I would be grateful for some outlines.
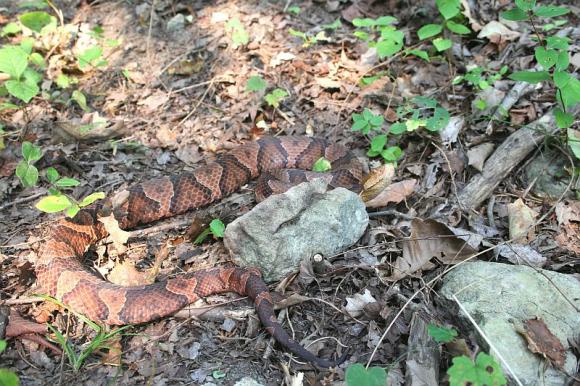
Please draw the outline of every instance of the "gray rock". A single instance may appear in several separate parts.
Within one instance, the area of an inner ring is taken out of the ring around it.
[[[185,23],[185,17],[182,13],[178,13],[167,22],[167,31],[170,32],[175,33],[173,32],[178,32],[184,29]]]
[[[547,365],[541,356],[530,351],[525,340],[516,330],[516,326],[522,326],[526,320],[536,318],[542,319],[567,350],[565,368],[567,374],[575,374],[576,359],[570,350],[569,340],[575,339],[580,331],[580,314],[577,310],[580,306],[580,282],[572,276],[539,269],[535,270],[525,266],[514,266],[500,263],[472,262],[457,267],[445,276],[440,293],[446,300],[442,301],[448,309],[458,309],[452,297],[453,293],[507,362],[523,385],[529,386],[536,385],[565,385],[567,378],[563,372]],[[467,328],[474,329],[463,313],[458,310],[462,322]],[[480,336],[480,345],[489,347]],[[505,375],[510,377],[508,370],[504,367]],[[491,353],[498,359],[496,353]]]
[[[244,377],[235,383],[234,386],[263,386],[263,385],[252,378],[250,377]]]
[[[299,269],[301,260],[317,254],[324,256],[331,256],[340,252],[355,243],[363,234],[368,224],[368,216],[364,204],[357,194],[342,188],[336,188],[326,193],[327,185],[324,181],[319,179],[298,185],[281,194],[272,196],[258,205],[245,215],[240,217],[228,225],[225,232],[224,243],[237,265],[259,267],[266,281],[278,280]]]

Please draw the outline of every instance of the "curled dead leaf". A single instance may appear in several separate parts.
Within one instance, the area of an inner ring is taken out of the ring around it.
[[[391,280],[399,280],[422,269],[430,268],[432,258],[436,258],[446,264],[456,264],[467,259],[472,256],[477,252],[465,241],[456,236],[446,225],[431,219],[424,220],[418,219],[414,219],[411,223],[411,235],[409,239],[402,242],[403,255],[397,259],[393,265],[393,272],[391,276],[386,279]]]
[[[363,183],[363,189],[360,195],[362,199],[366,202],[376,197],[388,186],[389,186],[394,176],[394,166],[391,164],[385,164],[371,170],[368,175],[364,178]]]
[[[538,215],[539,214],[530,208],[520,199],[518,199],[513,203],[507,205],[508,209],[509,229],[510,239],[522,243],[532,241],[535,237],[535,233],[534,228],[535,220]]]
[[[370,200],[365,202],[366,208],[375,208],[387,206],[388,203],[397,203],[401,202],[411,195],[414,191],[417,181],[416,179],[410,179],[394,183],[387,187],[374,198]]]

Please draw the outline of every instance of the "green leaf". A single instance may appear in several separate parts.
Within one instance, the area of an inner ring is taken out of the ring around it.
[[[541,17],[555,17],[564,15],[568,13],[569,13],[569,9],[565,8],[566,7],[550,6],[539,6],[533,10],[533,12],[536,16]]]
[[[252,76],[247,80],[246,87],[246,91],[250,92],[254,92],[259,91],[266,89],[267,85],[267,83],[261,76],[257,75],[253,76]]]
[[[18,376],[13,372],[7,369],[0,369],[0,385],[5,386],[19,386],[20,384]]]
[[[95,192],[85,197],[78,205],[81,207],[85,207],[91,204],[100,199],[104,199],[105,197],[105,193],[103,192]]]
[[[356,27],[371,27],[376,25],[375,21],[374,19],[366,18],[356,18],[352,20],[352,24]]]
[[[460,0],[436,0],[436,5],[439,11],[444,18],[448,20],[454,17],[459,14],[460,8]]]
[[[234,18],[226,23],[226,30],[230,31],[233,44],[231,45],[235,49],[241,46],[246,45],[249,41],[249,34],[245,29],[243,25],[238,18]]]
[[[334,21],[334,22],[329,24],[325,24],[321,26],[323,29],[330,30],[335,30],[341,27],[342,25],[340,18],[339,18]]]
[[[446,26],[451,32],[462,35],[466,35],[471,33],[472,31],[466,26],[462,24],[452,21],[454,20],[451,20],[447,21]]]
[[[325,172],[330,170],[331,169],[331,165],[330,161],[323,157],[321,157],[316,161],[312,167],[312,171],[319,172]]]
[[[77,186],[81,183],[77,180],[72,178],[66,177],[60,179],[54,184],[58,187],[72,187]]]
[[[448,39],[441,38],[437,38],[433,40],[433,43],[438,52],[444,51],[452,47],[452,41]]]
[[[439,24],[427,24],[420,28],[417,32],[419,39],[422,40],[429,38],[438,34],[442,31],[443,27]]]
[[[346,371],[345,377],[345,381],[347,386],[385,386],[387,381],[387,373],[384,368],[377,367],[373,367],[366,369],[362,364],[356,363],[349,366]]]
[[[54,213],[62,211],[68,208],[73,204],[67,196],[63,195],[52,195],[45,197],[38,201],[35,205],[36,208],[46,213]]]
[[[402,134],[403,133],[407,131],[407,127],[405,123],[399,122],[395,122],[397,123],[392,124],[390,128],[389,133],[396,135]]]
[[[375,20],[375,25],[380,26],[387,26],[392,24],[396,22],[397,20],[398,19],[392,16],[382,16],[376,19]]]
[[[565,108],[569,108],[580,102],[580,81],[568,74],[569,78],[565,85],[559,88],[560,95]],[[556,80],[556,76],[557,72],[554,75],[554,80]]]
[[[379,153],[383,150],[387,140],[387,136],[385,135],[379,135],[377,136],[376,136],[372,139],[370,148],[373,152],[377,152]]]
[[[426,51],[417,49],[412,49],[414,50],[408,50],[407,49],[406,54],[414,55],[428,62],[430,61],[430,59],[428,54]]]
[[[103,51],[101,47],[97,46],[94,46],[87,49],[80,54],[77,58],[78,65],[81,70],[83,70],[90,66],[94,67],[98,67],[102,62],[100,59]]]
[[[426,121],[426,126],[427,130],[436,132],[441,130],[446,127],[449,122],[450,118],[450,114],[445,108],[437,107],[434,112],[434,115]]]
[[[35,186],[38,180],[38,169],[34,166],[30,164],[25,161],[20,161],[17,166],[15,172],[24,187],[30,187]]]
[[[536,4],[536,0],[515,0],[515,5],[523,11],[529,11],[533,10]]]
[[[437,105],[437,101],[433,98],[421,96],[415,96],[417,97],[412,98],[412,102],[416,104],[418,106],[430,108],[435,108]]]
[[[36,32],[40,33],[43,27],[47,26],[53,21],[53,17],[49,14],[45,12],[41,11],[36,11],[30,12],[24,14],[19,17],[20,22],[25,26],[30,29]]]
[[[480,99],[476,99],[478,100],[475,100],[475,106],[478,110],[482,110],[482,111],[486,109],[487,105],[487,104],[484,100]]]
[[[33,144],[30,142],[26,141],[22,143],[21,150],[22,150],[22,154],[25,160],[31,163],[36,161],[40,159],[42,156],[42,151],[40,147]]]
[[[569,128],[567,131],[568,146],[569,146],[576,158],[580,160],[580,131],[578,130],[574,130]],[[572,120],[573,122],[573,118],[572,116]]]
[[[78,90],[74,90],[71,96],[71,99],[77,102],[78,105],[80,106],[82,110],[86,112],[90,112],[90,110],[87,105],[86,97],[85,96],[82,92]]]
[[[501,18],[511,21],[521,21],[528,20],[529,18],[526,12],[525,12],[519,8],[514,8],[507,11],[501,12],[500,14]]]
[[[219,219],[213,219],[210,223],[209,227],[211,232],[214,236],[219,238],[223,238],[224,234],[225,226],[223,222]]]
[[[293,14],[297,15],[301,12],[301,8],[298,6],[295,5],[288,7],[287,10],[289,13],[293,13]]]
[[[480,352],[477,357],[474,364],[469,357],[463,356],[453,358],[453,365],[448,369],[449,381],[450,386],[462,386],[468,384],[475,386],[497,386],[506,385],[507,381],[499,365],[492,357],[485,353]]]
[[[551,36],[546,38],[546,44],[548,49],[567,50],[568,50],[569,46],[569,38],[565,37]]]
[[[291,28],[290,27],[288,31],[291,36],[299,37],[305,40],[307,39],[307,37],[306,33],[301,31],[295,30]]]
[[[37,95],[40,90],[36,84],[32,84],[28,82],[24,81],[16,80],[9,80],[5,82],[5,86],[9,93],[13,96],[21,100],[27,104],[33,97]]]
[[[563,88],[567,86],[568,84],[572,79],[572,78],[567,72],[561,71],[558,71],[554,72],[553,77],[555,85],[559,88]]]
[[[7,46],[0,49],[0,71],[9,75],[14,79],[19,79],[26,69],[28,64],[27,53],[19,47],[13,46]]]
[[[2,37],[15,34],[21,31],[21,29],[20,25],[14,22],[10,22],[3,27],[1,33],[0,31],[0,36]]]
[[[278,108],[280,103],[284,98],[288,96],[288,93],[283,89],[277,88],[272,91],[272,92],[265,95],[264,99],[268,104],[269,105],[275,108]]]
[[[72,83],[70,78],[66,75],[60,72],[56,79],[56,82],[57,86],[63,89],[64,89],[68,88],[71,84]]]
[[[366,134],[364,129],[366,128],[367,133],[370,128],[366,120],[362,119],[355,121],[351,128],[352,131],[359,131],[361,130]]]
[[[52,184],[53,184],[58,180],[59,176],[59,174],[57,170],[53,167],[48,167],[45,173],[47,180]]]
[[[381,127],[384,121],[384,117],[380,115],[375,115],[371,117],[369,121],[369,124],[374,127]]]
[[[381,156],[385,159],[385,161],[393,163],[397,161],[398,159],[402,157],[403,153],[402,149],[401,149],[397,146],[391,146],[381,152]]]
[[[565,112],[558,108],[556,108],[554,113],[555,115],[556,122],[559,128],[563,129],[569,127],[573,124],[574,120],[574,116],[572,114]]]
[[[544,47],[540,46],[535,48],[535,57],[538,63],[546,70],[550,69],[551,67],[555,65],[558,58],[558,51],[551,49],[546,50]]]
[[[70,207],[66,209],[65,214],[67,217],[72,218],[80,211],[80,207],[77,205],[73,203]]]
[[[458,334],[458,333],[455,329],[451,328],[440,327],[433,323],[429,323],[428,328],[428,333],[436,342],[441,343],[447,343],[453,341]]]
[[[29,55],[31,54],[35,43],[35,39],[28,37],[21,39],[21,41],[19,47],[25,52]]]
[[[569,65],[569,55],[567,51],[559,51],[555,69],[558,71],[562,71],[566,70]]]
[[[530,83],[537,83],[551,79],[550,78],[550,74],[546,71],[517,71],[508,76],[508,78],[517,81],[522,81]]]
[[[4,352],[7,346],[7,344],[6,340],[0,340],[0,353]]]
[[[370,39],[370,35],[366,32],[362,31],[356,31],[352,34],[356,37],[364,41],[368,41]]]
[[[375,46],[377,51],[377,55],[382,59],[393,55],[402,49],[403,44],[403,40],[404,34],[400,31],[390,31],[382,34],[384,40],[379,41]]]
[[[38,67],[42,69],[46,67],[46,64],[43,57],[39,53],[35,52],[32,52],[29,57],[29,61]]]

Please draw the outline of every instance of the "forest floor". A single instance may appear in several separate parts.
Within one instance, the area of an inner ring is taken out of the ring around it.
[[[95,191],[109,194],[136,183],[193,168],[240,144],[268,135],[309,135],[346,145],[371,168],[398,157],[393,180],[399,184],[371,213],[369,228],[358,244],[332,260],[332,268],[307,286],[299,277],[272,288],[321,300],[303,301],[286,309],[285,328],[293,330],[297,341],[316,342],[308,348],[327,358],[337,351],[337,340],[350,352],[345,366],[323,371],[295,361],[276,346],[255,320],[250,302],[229,294],[210,297],[185,313],[123,331],[111,349],[92,353],[77,372],[66,359],[28,340],[10,340],[0,364],[17,371],[23,385],[188,384],[229,385],[248,375],[264,385],[297,384],[340,384],[350,363],[368,363],[388,369],[390,385],[404,384],[411,318],[418,312],[438,325],[456,327],[453,316],[437,306],[437,290],[442,274],[449,266],[444,259],[428,259],[407,275],[394,275],[392,268],[402,256],[401,242],[414,231],[413,219],[437,219],[431,230],[442,238],[430,247],[435,256],[447,250],[448,226],[482,236],[480,260],[508,261],[489,247],[512,238],[509,212],[515,210],[539,219],[526,242],[543,256],[542,268],[572,274],[578,268],[580,208],[570,175],[574,158],[566,156],[555,173],[558,179],[547,184],[565,186],[554,198],[536,190],[536,180],[523,169],[539,153],[560,159],[566,147],[559,134],[552,136],[552,151],[540,144],[506,176],[499,179],[488,196],[467,209],[456,202],[458,194],[479,172],[489,154],[517,129],[544,116],[556,103],[553,86],[539,84],[519,95],[502,120],[491,120],[494,108],[516,83],[500,72],[505,65],[512,71],[529,68],[534,59],[532,33],[521,24],[493,25],[509,2],[465,2],[464,24],[475,31],[464,36],[447,34],[455,46],[441,53],[416,37],[419,27],[442,20],[433,2],[369,1],[121,1],[53,1],[74,33],[38,37],[34,47],[48,60],[39,94],[26,104],[1,96],[0,100],[25,106],[0,110],[0,301],[31,320],[47,320],[70,339],[72,349],[80,353],[97,335],[89,325],[51,303],[36,299],[34,262],[45,229],[63,214],[43,214],[33,204],[47,194],[46,168],[53,167],[62,175],[81,182],[68,193],[79,200]],[[227,262],[228,255],[220,240],[209,238],[198,246],[191,241],[203,226],[187,215],[173,227],[130,240],[129,256],[143,270],[151,267],[159,250],[169,241],[171,252],[160,266],[157,279]],[[382,58],[354,33],[353,19],[386,16],[397,17],[396,28],[404,33],[405,46],[429,51],[430,61],[401,53]],[[43,156],[35,164],[42,176],[35,186],[24,188],[15,173],[22,156],[21,145],[25,140],[41,147]],[[250,209],[251,184],[216,210],[225,223]],[[366,109],[383,119],[365,135],[353,130],[353,115]],[[0,26],[5,26],[30,10],[17,1],[0,4]],[[403,135],[389,135],[383,145],[371,140],[402,119],[407,120]],[[103,50],[85,66],[77,64],[78,53],[97,46]],[[473,83],[452,81],[477,66],[486,70]],[[437,102],[445,126],[426,128],[424,120],[431,118]],[[453,355],[446,351],[441,357],[440,378],[443,384]],[[22,33],[1,36],[0,44],[21,44]],[[99,273],[108,274],[116,263],[100,260]],[[474,337],[466,333],[466,351],[478,351]],[[580,58],[572,51],[571,66],[577,70]],[[379,149],[375,157],[366,156],[371,144]],[[577,25],[577,11],[569,16],[571,25]],[[519,198],[525,209],[510,207]],[[255,91],[248,90],[248,80],[253,78]],[[492,24],[485,36],[477,33]],[[410,103],[418,95],[427,99]]]

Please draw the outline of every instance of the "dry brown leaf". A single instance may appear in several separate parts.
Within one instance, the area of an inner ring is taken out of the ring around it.
[[[394,166],[391,164],[384,164],[379,167],[372,169],[363,181],[363,189],[360,195],[363,201],[369,201],[379,195],[391,182],[394,176],[395,172]]]
[[[58,121],[53,127],[53,134],[68,143],[78,141],[90,142],[93,141],[100,142],[109,139],[125,135],[128,131],[124,120],[120,119],[115,121],[109,121],[99,115],[98,112],[83,114],[82,119],[75,119],[68,121]]]
[[[526,340],[528,344],[528,347],[531,352],[540,354],[556,367],[563,370],[566,358],[566,350],[558,338],[550,331],[548,327],[542,319],[532,319],[525,321],[524,330],[517,330]]]
[[[411,223],[411,234],[410,238],[402,242],[403,256],[398,258],[393,265],[393,273],[387,280],[399,280],[422,269],[431,267],[430,259],[436,258],[446,264],[455,264],[465,260],[477,252],[464,241],[457,237],[447,226],[432,219],[423,220],[419,219],[414,219]]]
[[[555,211],[558,222],[560,225],[564,224],[568,224],[572,221],[573,222],[580,222],[580,200],[572,200],[570,201],[566,200],[560,202],[556,206]]]
[[[508,205],[509,230],[510,238],[511,239],[517,242],[523,243],[531,241],[535,238],[535,229],[534,231],[535,218],[539,215],[529,207],[520,198],[513,203]]]
[[[117,262],[109,274],[107,278],[109,281],[115,284],[127,287],[151,284],[153,282],[150,278],[148,272],[142,272],[137,270],[134,263],[129,260],[123,260],[122,262]]]
[[[346,312],[353,317],[357,317],[363,313],[365,307],[369,304],[377,302],[375,298],[373,297],[368,289],[365,289],[363,294],[356,294],[352,297],[347,297],[346,299],[347,303],[345,307]]]
[[[468,163],[471,167],[472,166],[479,171],[482,171],[484,163],[487,158],[492,152],[494,148],[494,143],[483,143],[470,149],[467,151]]]
[[[169,96],[164,92],[160,91],[156,91],[145,99],[140,100],[137,104],[145,107],[144,110],[147,114],[155,111],[169,100]]]
[[[119,227],[119,223],[115,218],[113,214],[106,217],[99,217],[98,219],[104,226],[113,242],[114,246],[119,253],[123,253],[127,250],[125,244],[127,243],[130,233],[123,230]]]
[[[386,188],[374,198],[364,203],[367,208],[375,208],[387,206],[388,203],[397,203],[401,202],[411,195],[414,191],[417,181],[416,179],[409,179],[392,184]]]
[[[518,31],[513,31],[508,28],[503,24],[497,21],[491,21],[482,28],[478,35],[478,38],[488,38],[492,43],[500,45],[500,44],[517,39],[521,35]]]

